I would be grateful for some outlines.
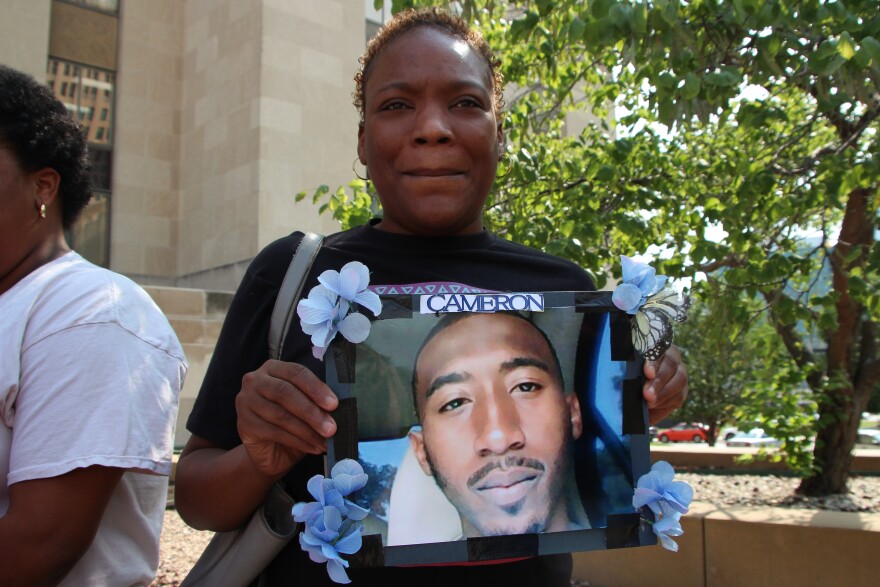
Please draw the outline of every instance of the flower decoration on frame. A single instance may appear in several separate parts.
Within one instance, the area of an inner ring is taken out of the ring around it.
[[[687,513],[693,497],[693,490],[688,483],[674,480],[674,468],[666,461],[658,461],[652,466],[651,471],[639,478],[633,498],[633,507],[638,510],[647,509],[654,513],[653,521],[644,517],[642,519],[651,525],[654,533],[660,540],[663,547],[674,552],[678,552],[678,545],[673,538],[683,535],[680,519],[682,515]]]
[[[377,317],[381,311],[381,302],[377,294],[368,290],[369,282],[369,270],[364,264],[355,261],[345,264],[340,271],[330,270],[324,271],[318,278],[319,284],[311,289],[307,298],[299,300],[297,310],[304,333],[311,336],[314,357],[322,359],[329,344],[339,332],[351,343],[360,343],[366,339],[370,330],[370,321],[365,315],[352,311],[354,305],[360,306],[370,311]]]
[[[616,307],[632,316],[632,339],[635,350],[641,355],[650,360],[656,360],[671,346],[673,339],[673,322],[685,322],[690,304],[689,297],[678,292],[668,281],[666,276],[656,274],[655,268],[621,254],[622,282],[613,292],[612,301]]]
[[[359,462],[350,459],[343,459],[335,464],[331,471],[331,478],[327,479],[322,475],[314,475],[307,484],[308,491],[316,501],[310,502],[298,502],[291,509],[295,520],[306,525],[299,538],[301,549],[308,553],[311,560],[318,563],[326,563],[329,576],[334,582],[348,584],[350,580],[345,570],[350,565],[341,555],[355,553],[361,548],[362,542],[363,525],[357,523],[365,518],[369,511],[344,498],[361,489],[366,485],[368,478]]]

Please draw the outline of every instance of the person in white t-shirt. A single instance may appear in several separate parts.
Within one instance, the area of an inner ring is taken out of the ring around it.
[[[90,263],[68,248],[64,235],[89,201],[87,151],[82,129],[46,86],[15,70],[0,65],[0,379],[0,583],[4,585],[149,585],[156,574],[179,394],[187,366],[182,349],[166,318],[145,292],[131,280]]]

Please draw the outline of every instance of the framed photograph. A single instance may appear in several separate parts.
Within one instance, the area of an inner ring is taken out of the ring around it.
[[[610,292],[547,292],[535,293],[382,296],[382,313],[373,322],[367,340],[356,345],[340,339],[331,344],[326,362],[328,383],[341,400],[336,417],[339,431],[328,447],[328,470],[341,458],[357,459],[370,477],[366,486],[348,498],[371,512],[364,521],[363,546],[350,560],[353,566],[402,565],[478,561],[655,544],[656,538],[631,505],[636,480],[650,470],[647,411],[642,398],[642,362],[632,350],[630,318],[612,304]]]

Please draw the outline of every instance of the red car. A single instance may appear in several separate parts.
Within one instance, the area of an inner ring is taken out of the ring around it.
[[[706,432],[704,428],[701,424],[691,423],[680,423],[670,428],[658,431],[657,438],[662,442],[669,442],[690,441],[698,443],[707,441]]]

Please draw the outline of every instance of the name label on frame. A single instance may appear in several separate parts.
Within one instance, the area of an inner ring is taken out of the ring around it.
[[[521,311],[544,312],[544,298],[542,293],[494,293],[492,294],[446,294],[424,295],[420,296],[420,314],[468,312],[478,312],[489,313],[501,311]]]

